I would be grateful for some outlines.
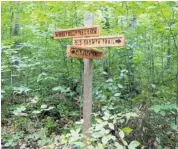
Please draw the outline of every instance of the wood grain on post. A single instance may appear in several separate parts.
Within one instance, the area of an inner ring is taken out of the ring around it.
[[[85,136],[88,137],[90,136],[90,133],[88,131],[91,126],[91,121],[92,105],[92,59],[84,59],[84,94],[83,111],[83,120],[84,118],[83,127],[83,131]],[[87,26],[93,25],[94,19],[94,15],[91,13],[86,13],[84,16],[84,25]]]

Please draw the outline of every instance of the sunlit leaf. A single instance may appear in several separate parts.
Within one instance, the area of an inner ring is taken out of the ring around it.
[[[114,94],[115,97],[117,97],[121,95],[121,93],[118,93]]]
[[[141,144],[137,141],[132,141],[128,146],[129,149],[134,149],[140,145]]]
[[[38,111],[36,110],[31,113],[36,114],[42,113],[40,112],[42,111]]]
[[[123,139],[124,137],[125,136],[123,131],[121,130],[120,129],[119,134],[120,138]]]
[[[41,105],[41,109],[43,109],[47,108],[47,105]]]
[[[114,130],[114,125],[111,123],[108,124],[110,129]]]
[[[128,134],[134,130],[129,127],[125,127],[121,129],[123,130],[122,131],[127,134]]]
[[[103,136],[102,141],[102,142],[104,145],[108,143],[109,139],[108,140],[107,136]]]

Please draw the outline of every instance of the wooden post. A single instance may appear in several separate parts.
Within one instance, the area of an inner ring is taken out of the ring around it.
[[[104,53],[103,51],[99,51],[92,48],[90,47],[108,47],[113,46],[111,47],[116,47],[120,46],[121,47],[125,45],[125,40],[123,36],[111,36],[99,37],[95,38],[94,36],[98,36],[100,35],[100,31],[99,26],[93,26],[94,22],[94,15],[91,13],[86,13],[84,16],[84,23],[85,27],[83,28],[65,29],[54,31],[53,34],[54,39],[71,38],[78,38],[78,39],[73,39],[73,44],[75,45],[68,46],[67,51],[67,56],[73,57],[76,58],[84,58],[84,87],[84,92],[83,113],[83,121],[84,119],[83,126],[83,132],[86,139],[85,140],[85,147],[87,147],[87,140],[90,136],[89,128],[91,127],[91,123],[92,105],[92,59],[100,59],[100,60],[104,58]],[[90,40],[89,44],[85,42],[84,43],[80,42],[85,40],[87,40],[87,42]],[[92,42],[94,41],[92,40],[96,41],[98,42]],[[86,38],[86,37],[90,37],[91,38]],[[79,39],[80,36],[81,38]]]
[[[83,112],[83,120],[84,118],[83,126],[83,131],[85,136],[87,137],[91,136],[90,135],[88,131],[91,126],[91,121],[92,105],[92,60],[90,59],[84,59],[84,95]],[[95,16],[91,13],[86,13],[84,16],[84,24],[85,26],[89,26],[93,25],[94,17]]]

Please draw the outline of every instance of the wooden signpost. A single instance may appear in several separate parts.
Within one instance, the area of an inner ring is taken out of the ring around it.
[[[103,51],[99,51],[91,48],[86,47],[74,46],[68,46],[67,49],[67,56],[71,57],[80,58],[95,59],[102,60],[104,57],[104,53]]]
[[[91,122],[92,106],[92,59],[84,59],[84,93],[83,110],[83,121],[84,119],[83,126],[83,131],[85,136],[89,137],[90,135],[89,131],[88,133],[90,126],[91,128]],[[87,26],[93,25],[94,21],[94,15],[91,13],[86,13],[84,16],[84,25]],[[87,146],[86,140],[85,142],[86,146],[84,147],[88,147]]]
[[[97,37],[83,38],[74,38],[73,41],[73,45],[79,46],[92,47],[123,47],[125,45],[125,41],[123,36],[105,36],[101,37]]]
[[[87,26],[82,28],[66,29],[62,30],[54,31],[53,36],[54,34],[54,39],[73,38],[73,45],[67,47],[67,56],[77,58],[83,58],[84,60],[84,91],[83,112],[83,121],[84,119],[83,127],[83,131],[85,135],[85,136],[89,137],[90,133],[88,131],[91,126],[91,122],[92,104],[92,59],[96,59],[101,60],[104,58],[104,53],[103,51],[99,51],[92,48],[90,47],[122,47],[125,45],[125,41],[123,36],[115,36],[95,37],[92,36],[98,36],[100,35],[100,31],[99,26],[93,26],[94,19],[94,15],[91,13],[86,13],[84,16],[84,25]],[[85,142],[86,143],[86,147],[87,147],[87,143]],[[78,38],[81,37],[83,38]],[[88,37],[90,38],[85,38]]]
[[[83,37],[89,37],[98,36],[100,35],[100,31],[99,26],[88,26],[90,27],[78,28],[70,29],[66,29],[54,31],[53,35],[54,39],[70,38]]]

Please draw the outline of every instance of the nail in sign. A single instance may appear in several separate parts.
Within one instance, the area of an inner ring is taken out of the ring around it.
[[[73,45],[79,46],[94,47],[123,47],[125,44],[125,40],[123,36],[105,36],[101,37],[97,37],[83,38],[74,38],[73,41]]]
[[[68,46],[67,49],[67,56],[72,57],[79,58],[94,59],[102,60],[104,57],[104,53],[103,51],[99,51],[91,48],[86,47],[72,46]]]
[[[78,37],[85,37],[98,36],[100,35],[100,31],[99,26],[92,26],[88,27],[79,28],[67,29],[54,31],[53,35],[54,37],[54,39],[71,38]]]

